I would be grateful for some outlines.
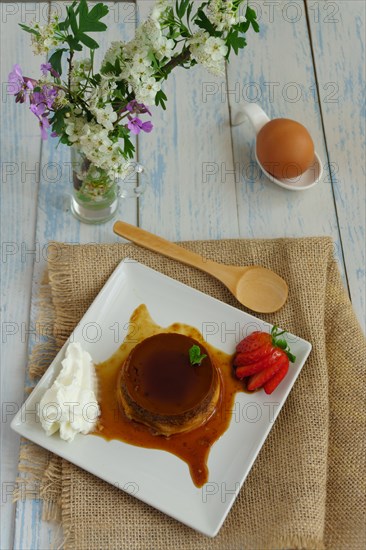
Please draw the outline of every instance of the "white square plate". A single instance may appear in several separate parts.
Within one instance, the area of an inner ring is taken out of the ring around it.
[[[57,376],[67,343],[61,350],[12,422],[11,427],[21,435],[112,484],[132,494],[143,501],[202,533],[212,537],[218,533],[272,426],[311,350],[311,344],[289,333],[287,339],[296,358],[286,377],[270,397],[263,391],[237,394],[229,428],[213,446],[208,458],[209,480],[202,488],[197,488],[193,483],[186,463],[168,452],[137,447],[116,440],[108,442],[99,437],[78,435],[72,443],[65,442],[56,435],[46,436],[35,413],[36,407],[45,391]],[[185,323],[199,328],[207,342],[228,353],[233,353],[236,345],[242,338],[255,330],[270,331],[271,326],[263,321],[200,292],[132,260],[124,259],[116,269],[68,340],[80,342],[96,362],[105,361],[120,346],[127,332],[129,318],[136,307],[144,302],[155,322],[166,327],[174,322]]]

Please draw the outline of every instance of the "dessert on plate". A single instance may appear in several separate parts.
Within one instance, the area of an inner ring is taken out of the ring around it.
[[[175,333],[159,333],[145,339],[135,346],[122,364],[118,380],[117,395],[119,404],[129,419],[148,425],[153,433],[168,436],[193,430],[206,422],[214,412],[220,396],[220,380],[214,363],[208,351],[192,337]],[[202,354],[199,364],[192,364],[189,353],[193,346],[198,346]]]

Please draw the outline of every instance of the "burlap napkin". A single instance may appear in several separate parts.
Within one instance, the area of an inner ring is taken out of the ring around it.
[[[29,473],[29,466],[33,466],[32,472],[41,471],[40,494],[44,501],[45,517],[60,517],[63,526],[66,548],[75,549],[230,549],[325,548],[354,550],[366,548],[365,523],[365,366],[365,341],[343,287],[333,253],[333,242],[328,238],[205,241],[183,243],[186,247],[217,261],[236,265],[261,264],[273,269],[289,283],[289,299],[284,308],[275,314],[261,316],[271,323],[275,322],[313,343],[313,350],[218,536],[213,540],[203,536],[119,490],[65,461],[27,445],[22,450],[22,469]],[[172,277],[237,307],[242,307],[220,283],[198,271],[132,245],[65,245],[54,243],[48,264],[52,305],[47,308],[43,302],[43,316],[54,324],[55,347],[60,347],[122,258],[128,256]],[[40,374],[53,352],[47,343],[36,349],[31,365],[32,373]]]

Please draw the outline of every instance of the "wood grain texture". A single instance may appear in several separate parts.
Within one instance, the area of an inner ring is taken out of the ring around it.
[[[37,244],[40,253],[39,260],[34,264],[33,287],[32,317],[36,318],[37,310],[35,301],[39,284],[46,265],[47,257],[47,244],[50,240],[61,241],[69,243],[85,243],[114,242],[119,239],[112,232],[113,221],[100,225],[89,225],[80,223],[70,213],[69,204],[71,188],[70,151],[68,147],[61,145],[57,148],[57,139],[50,139],[42,143],[42,148],[40,162],[39,190],[37,202],[36,231],[32,238]],[[14,543],[14,548],[51,548],[54,543],[55,531],[52,525],[41,521],[41,504],[37,501],[26,500],[18,502],[17,506],[16,525]],[[106,19],[109,28],[108,33],[100,34],[100,50],[96,55],[97,66],[111,41],[116,40],[128,40],[133,37],[135,28],[134,18],[135,6],[130,4],[117,5],[113,2],[106,2],[111,9]],[[118,216],[127,221],[136,224],[137,220],[137,201],[133,199],[127,199],[120,202]],[[53,10],[65,9],[65,3],[56,2],[51,4]],[[31,122],[39,140],[37,125],[32,117]],[[16,36],[19,41],[19,35],[25,35],[17,30]],[[40,62],[38,58],[34,58],[38,67]],[[15,468],[17,461],[13,457]],[[21,376],[20,385],[24,384]]]
[[[309,11],[309,19],[314,49],[315,62],[318,78],[321,104],[335,200],[340,233],[347,270],[348,283],[354,308],[364,331],[366,330],[365,318],[366,304],[366,260],[365,256],[366,244],[365,228],[366,212],[365,103],[365,33],[366,3],[358,0],[349,0],[345,3],[339,2],[327,2],[323,0]]]
[[[203,100],[202,91],[206,82],[213,79],[202,67],[195,67],[188,71],[181,68],[176,68],[163,87],[168,99],[166,112],[155,107],[153,121],[155,127],[153,133],[141,137],[139,143],[139,159],[150,170],[152,183],[150,188],[141,201],[140,216],[140,223],[143,228],[172,240],[197,239],[214,239],[238,236],[235,182],[231,175],[223,183],[216,167],[222,163],[231,165],[233,161],[229,120],[228,102],[222,103],[218,96],[210,104]],[[140,18],[144,18],[151,10],[152,0],[137,0]],[[215,85],[219,86],[225,82],[224,78],[214,78]],[[215,172],[215,177],[208,178],[208,172]]]
[[[10,428],[11,419],[24,400],[24,381],[28,350],[28,337],[27,332],[30,328],[29,316],[33,269],[38,253],[35,243],[35,225],[39,179],[39,168],[41,145],[40,133],[34,116],[25,105],[16,105],[7,83],[8,75],[14,64],[19,63],[26,74],[38,74],[41,61],[35,58],[28,45],[30,37],[20,31],[18,23],[29,23],[34,16],[42,17],[43,10],[47,11],[47,3],[43,2],[34,7],[35,13],[31,14],[29,10],[30,6],[23,6],[17,3],[1,3],[1,44],[2,122],[1,159],[2,177],[1,186],[2,204],[1,227],[2,255],[1,271],[2,287],[2,340],[1,363],[2,372],[1,401],[5,414],[2,419],[1,438],[1,473],[2,489],[1,512],[2,521],[0,547],[4,549],[13,547],[14,507],[11,494],[17,473],[19,438]]]
[[[288,4],[284,1],[262,7],[260,22],[260,35],[248,34],[249,47],[228,64],[228,89],[236,92],[229,95],[232,120],[236,117],[242,105],[253,102],[258,103],[267,113],[270,118],[291,118],[305,125],[312,135],[316,149],[325,165],[326,157],[319,107],[316,98],[316,87],[304,6],[303,2],[292,2],[291,6],[297,6],[297,11],[287,9]],[[295,237],[305,235],[331,235],[339,244],[339,235],[333,201],[331,183],[326,170],[322,182],[308,191],[298,192],[287,191],[273,184],[260,172],[254,157],[255,134],[249,122],[232,129],[237,178],[238,207],[241,237]]]

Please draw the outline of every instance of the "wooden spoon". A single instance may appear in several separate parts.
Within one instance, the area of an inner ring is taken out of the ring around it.
[[[117,221],[112,228],[115,233],[143,247],[188,265],[192,266],[213,276],[220,281],[228,288],[241,304],[256,312],[265,313],[275,312],[283,306],[288,296],[288,286],[282,278],[269,269],[259,266],[236,267],[222,264],[206,259],[198,254],[183,248],[173,243],[137,227],[121,221]]]

